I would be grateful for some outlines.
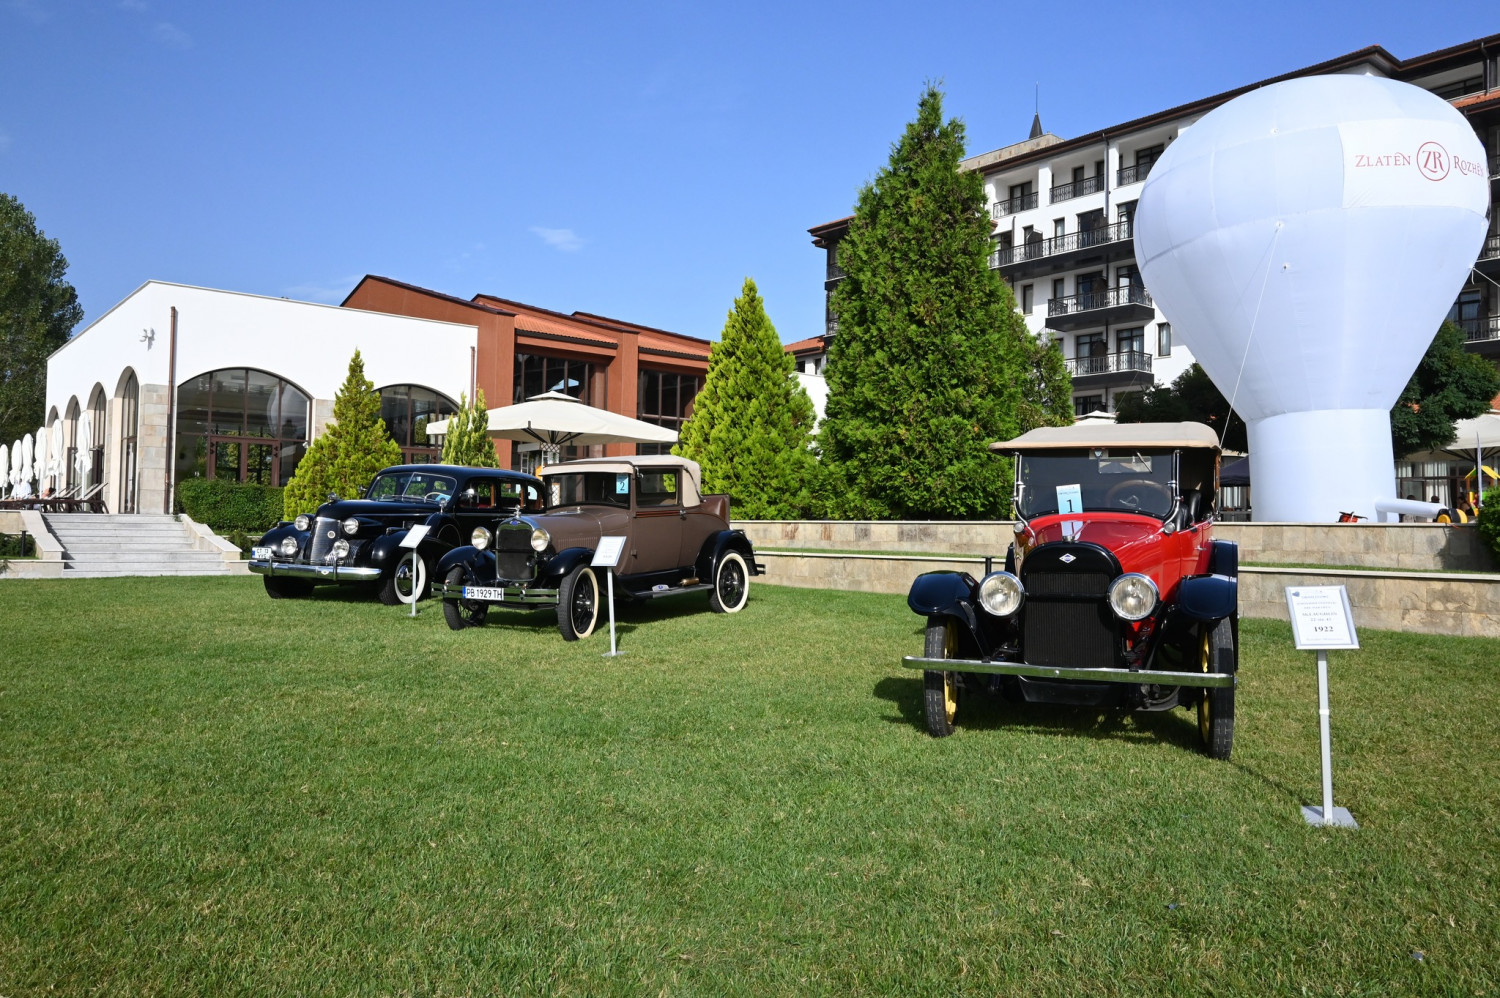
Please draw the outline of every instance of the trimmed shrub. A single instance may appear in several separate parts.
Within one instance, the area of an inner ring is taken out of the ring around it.
[[[1483,505],[1477,520],[1477,529],[1498,560],[1500,560],[1500,488],[1483,493]]]
[[[257,533],[267,530],[281,519],[284,501],[282,488],[214,479],[192,478],[177,482],[174,509],[220,533],[235,531]]]

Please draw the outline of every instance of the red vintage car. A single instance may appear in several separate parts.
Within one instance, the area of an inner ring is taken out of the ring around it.
[[[966,696],[996,692],[1020,701],[1130,710],[1195,709],[1203,748],[1213,758],[1228,758],[1232,748],[1237,663],[1237,544],[1212,539],[1220,451],[1214,430],[1201,424],[1084,424],[1031,431],[1013,440],[992,444],[991,450],[1016,458],[1015,538],[1002,569],[977,580],[962,572],[930,572],[915,579],[907,601],[913,611],[928,618],[924,654],[905,658],[906,666],[923,670],[927,730],[936,737],[951,734]]]

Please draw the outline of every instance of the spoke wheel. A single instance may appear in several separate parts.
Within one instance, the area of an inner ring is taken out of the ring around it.
[[[928,670],[924,672],[924,703],[927,728],[932,737],[945,737],[952,734],[958,709],[958,682],[956,672]],[[950,659],[954,657],[957,644],[957,624],[951,617],[929,618],[925,638],[924,657]]]
[[[596,576],[588,565],[580,565],[567,575],[560,586],[557,613],[559,630],[565,640],[577,640],[589,637],[594,632],[599,610],[599,589]]]
[[[486,603],[480,601],[446,599],[442,599],[444,618],[450,629],[461,630],[467,627],[478,627],[485,623],[489,607]],[[450,585],[461,585],[466,581],[464,569],[456,566],[447,573],[446,582]]]
[[[1199,735],[1204,752],[1213,759],[1228,759],[1231,755],[1234,727],[1234,686],[1203,688],[1197,706]],[[1204,673],[1235,673],[1237,669],[1237,657],[1232,618],[1224,618],[1210,628],[1205,628],[1200,641],[1200,670]]]
[[[715,613],[736,613],[747,604],[749,589],[749,573],[745,560],[738,552],[730,551],[722,556],[716,569],[714,586],[710,598],[710,607]]]

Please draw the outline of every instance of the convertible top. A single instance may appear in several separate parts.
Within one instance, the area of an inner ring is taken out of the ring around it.
[[[1032,430],[1012,440],[990,443],[989,450],[1006,454],[1089,447],[1158,449],[1163,448],[1202,448],[1219,449],[1219,440],[1214,430],[1205,424],[1193,422],[1157,423],[1095,423],[1091,422],[1062,427],[1045,427]]]
[[[698,463],[689,459],[673,455],[646,455],[584,459],[543,466],[537,470],[538,477],[568,473],[604,472],[633,474],[646,469],[676,472],[684,475],[683,501],[687,505],[698,505],[701,494],[701,470]]]

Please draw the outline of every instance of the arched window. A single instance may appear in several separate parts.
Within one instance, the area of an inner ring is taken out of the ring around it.
[[[65,410],[64,423],[64,449],[63,456],[65,464],[62,472],[65,488],[74,489],[80,484],[77,468],[77,435],[80,406],[75,395],[70,400]]]
[[[139,382],[133,370],[129,370],[116,395],[121,399],[120,414],[120,513],[137,513],[137,464],[139,409]]]
[[[178,386],[175,443],[175,478],[204,477],[282,486],[289,481],[308,446],[309,398],[297,386],[273,374],[248,368],[230,368],[201,374]]]
[[[88,432],[88,451],[84,458],[87,472],[85,486],[92,486],[103,481],[106,426],[106,398],[102,385],[96,385],[90,397],[88,413],[89,417]]]
[[[428,422],[445,419],[457,412],[457,404],[446,396],[418,385],[403,384],[380,388],[381,415],[392,437],[401,447],[404,460],[412,464],[438,460],[442,448],[428,441],[425,429]]]

